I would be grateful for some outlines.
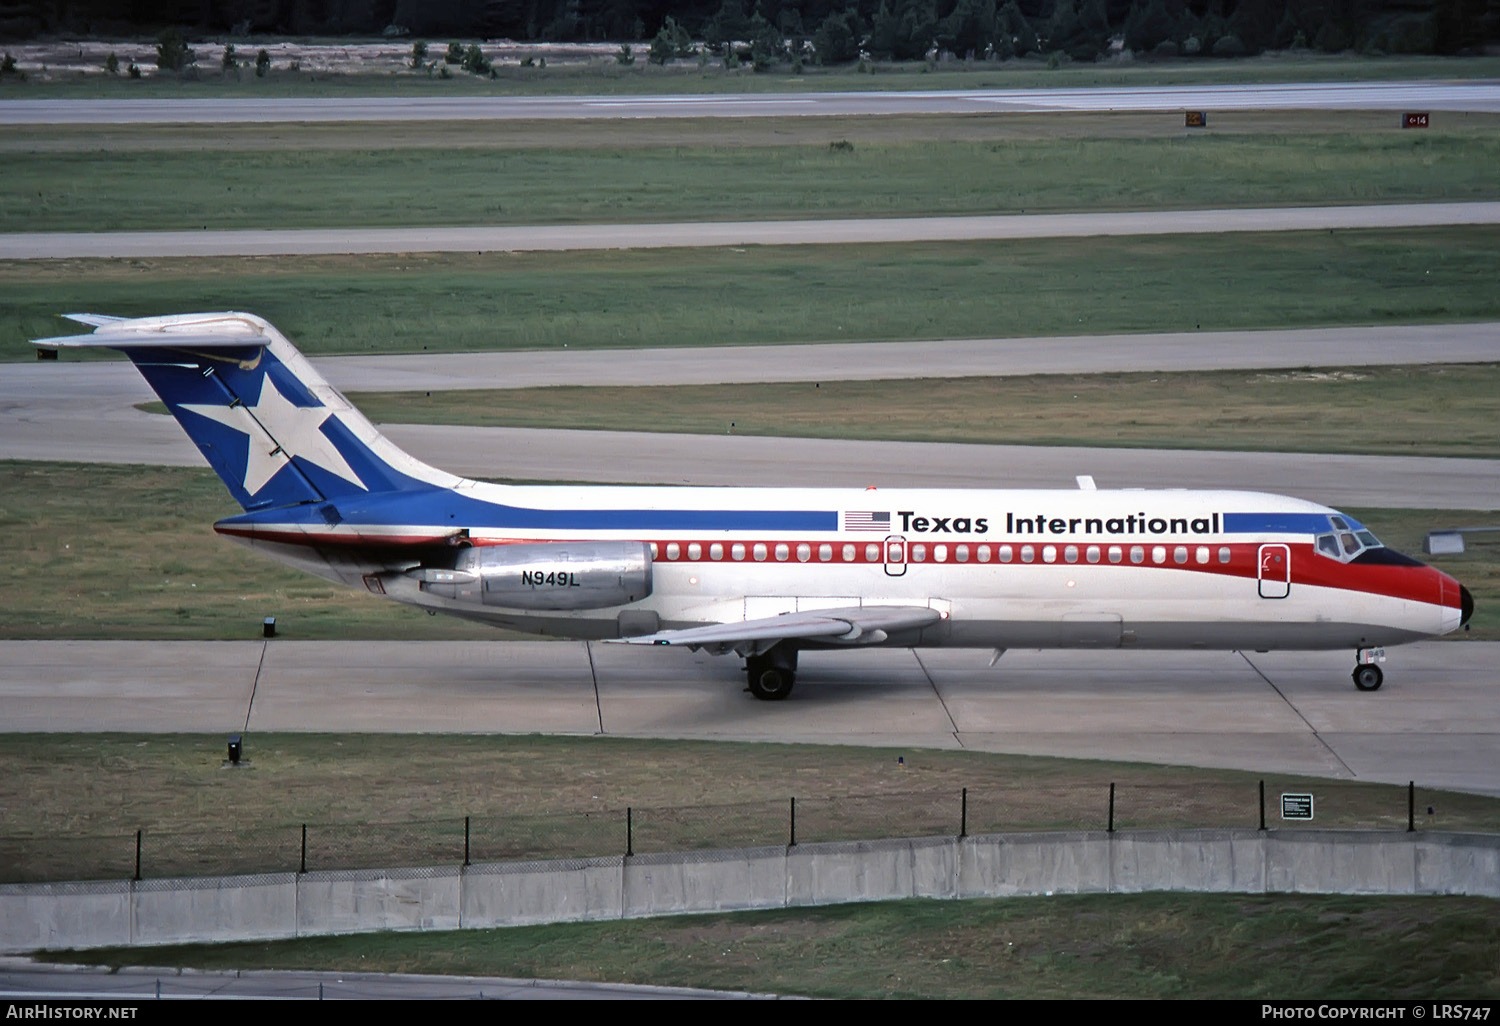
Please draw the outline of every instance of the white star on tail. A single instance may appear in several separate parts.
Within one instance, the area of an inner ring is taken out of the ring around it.
[[[286,400],[268,374],[263,376],[260,396],[253,407],[244,405],[184,404],[182,408],[246,434],[250,442],[243,486],[252,497],[293,457],[299,457],[362,488],[368,488],[321,430],[321,426],[334,412],[325,406],[299,407]]]

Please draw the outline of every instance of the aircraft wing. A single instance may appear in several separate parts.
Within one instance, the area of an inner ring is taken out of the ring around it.
[[[720,653],[732,650],[745,654],[762,653],[781,640],[811,639],[838,644],[858,645],[877,644],[886,640],[890,632],[924,627],[938,621],[942,616],[937,610],[922,606],[868,606],[804,611],[757,619],[658,632],[649,635],[619,639],[616,643],[683,646]]]

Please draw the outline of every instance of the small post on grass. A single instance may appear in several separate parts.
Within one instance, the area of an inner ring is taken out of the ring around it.
[[[464,855],[463,866],[467,867],[471,864],[470,857],[470,817],[466,815],[464,821],[465,825],[464,842]]]
[[[967,787],[962,788],[961,809],[961,821],[959,837],[962,838],[967,836]]]
[[[305,823],[301,827],[301,844],[300,867],[299,872],[303,874],[307,872],[306,866],[307,840],[307,827]]]
[[[1259,830],[1264,832],[1267,828],[1266,826],[1265,807],[1265,782],[1262,778],[1259,782]]]
[[[1107,833],[1114,833],[1114,828],[1115,795],[1116,785],[1112,781],[1109,786],[1109,797],[1108,818]]]
[[[1414,781],[1409,781],[1408,790],[1408,832],[1415,832],[1415,802]]]
[[[795,847],[797,843],[796,838],[795,807],[795,797],[790,798],[790,828],[789,847]]]
[[[626,856],[629,857],[633,855],[633,813],[631,807],[627,807],[627,847]]]
[[[142,880],[141,870],[142,830],[138,829],[136,833],[135,844],[135,864],[133,880],[138,881]]]

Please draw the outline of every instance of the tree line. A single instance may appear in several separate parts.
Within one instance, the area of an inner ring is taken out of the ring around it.
[[[1227,57],[1301,47],[1324,51],[1452,54],[1478,51],[1500,40],[1500,0],[0,0],[0,38],[19,39],[70,34],[136,36],[171,28],[214,37],[265,35],[455,37],[467,40],[592,41],[664,40],[676,54],[683,39],[701,41],[716,55],[738,42],[833,63],[859,59],[912,60],[942,50],[963,57],[1003,59],[1020,56],[1065,54],[1074,61],[1092,61],[1109,52],[1114,42],[1139,55]]]

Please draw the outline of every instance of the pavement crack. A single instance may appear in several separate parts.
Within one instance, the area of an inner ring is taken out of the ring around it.
[[[243,731],[248,733],[255,698],[258,691],[258,685],[264,664],[268,645],[268,641],[262,641],[262,647],[252,685],[252,691],[247,707]]]
[[[964,747],[959,730],[951,713],[931,674],[923,662],[918,651],[914,648],[910,650],[917,663],[949,721],[952,735],[960,748]]]
[[[603,722],[602,705],[600,698],[596,667],[593,660],[591,642],[584,641],[585,651],[588,659],[595,701],[598,726],[598,732],[601,734],[605,733]]]
[[[1358,775],[1351,768],[1322,736],[1316,728],[1277,685],[1242,650],[1237,652],[1256,674],[1272,688],[1285,704],[1304,724],[1312,735],[1331,757],[1353,778],[1358,779]]]

